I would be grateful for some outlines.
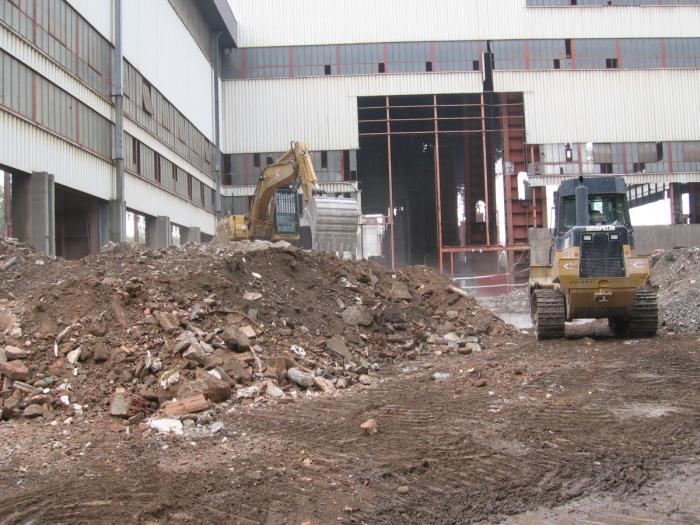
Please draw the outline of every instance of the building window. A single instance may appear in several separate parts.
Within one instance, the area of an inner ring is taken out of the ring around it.
[[[378,73],[385,73],[385,65],[383,62],[379,62],[381,63],[378,63],[378,70],[377,68]]]
[[[609,69],[617,69],[618,67],[618,62],[617,58],[607,58],[606,61],[606,68]]]
[[[685,142],[682,147],[683,153],[683,160],[686,162],[700,162],[700,142]]]
[[[143,110],[148,114],[152,116],[154,114],[154,110],[151,95],[151,86],[144,80],[142,89],[143,91]]]
[[[253,165],[255,168],[259,168],[261,165],[261,157],[259,153],[254,153],[253,156]]]
[[[322,151],[321,154],[321,168],[323,169],[327,169],[328,167],[328,152],[326,151]]]

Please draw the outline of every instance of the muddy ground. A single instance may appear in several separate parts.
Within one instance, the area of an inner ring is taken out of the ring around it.
[[[0,425],[0,523],[226,523],[295,524],[357,523],[380,524],[419,523],[700,523],[700,335],[663,335],[654,340],[624,341],[607,338],[604,324],[576,328],[578,339],[537,343],[531,336],[494,336],[483,339],[484,350],[470,355],[429,355],[388,368],[380,382],[299,402],[259,408],[239,406],[222,418],[223,428],[217,432],[171,438],[155,435],[126,434],[107,416],[88,423],[42,423],[13,420]],[[361,422],[375,417],[378,433],[370,435],[360,429]],[[451,374],[444,382],[432,379],[435,371]]]

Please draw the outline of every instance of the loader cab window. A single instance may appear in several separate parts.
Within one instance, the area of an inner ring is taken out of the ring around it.
[[[590,195],[588,203],[589,211],[589,225],[629,225],[629,221],[625,203],[625,196],[618,194],[609,194],[605,195]],[[576,225],[576,205],[574,196],[568,196],[563,198],[563,226],[560,231],[567,231]]]

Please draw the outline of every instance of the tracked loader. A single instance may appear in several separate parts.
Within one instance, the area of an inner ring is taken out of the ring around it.
[[[304,215],[311,229],[313,249],[341,254],[354,254],[356,250],[360,211],[357,201],[353,199],[319,195],[318,182],[310,152],[302,141],[291,142],[291,148],[275,162],[266,166],[260,174],[250,206],[248,215],[231,215],[218,222],[216,237],[218,241],[235,240],[253,240],[257,239],[275,241],[281,240],[294,241],[299,239],[300,218],[297,195],[300,189],[306,207]]]
[[[655,336],[657,332],[658,312],[656,292],[647,284],[650,273],[650,258],[635,256],[633,232],[626,195],[626,186],[623,177],[598,176],[568,180],[562,183],[555,195],[555,224],[548,265],[531,265],[529,285],[531,315],[538,340],[560,338],[565,336],[565,321],[607,318],[612,332],[615,336],[637,338]]]

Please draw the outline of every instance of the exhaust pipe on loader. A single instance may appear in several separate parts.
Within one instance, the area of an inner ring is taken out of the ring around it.
[[[583,183],[583,177],[579,177],[579,186],[575,188],[576,221],[576,226],[588,226],[590,222],[588,203],[588,188]]]

